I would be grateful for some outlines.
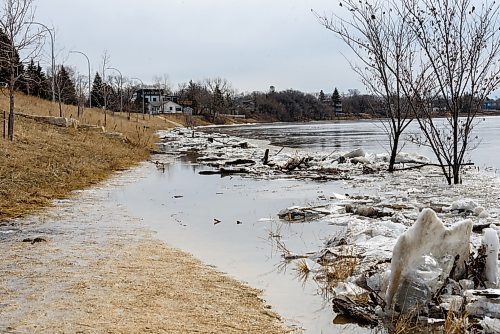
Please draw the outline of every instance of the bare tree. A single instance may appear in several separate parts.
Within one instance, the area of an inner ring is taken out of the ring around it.
[[[77,107],[78,105],[77,116],[79,118],[84,115],[83,114],[85,109],[85,104],[87,99],[86,94],[87,91],[88,93],[88,77],[75,72],[73,79],[75,83],[75,85],[77,96]]]
[[[431,147],[449,184],[461,182],[460,174],[466,153],[476,145],[472,134],[477,114],[488,95],[500,85],[500,30],[499,3],[494,1],[446,0],[403,0],[402,12],[409,17],[407,28],[412,31],[420,48],[419,54],[430,69],[427,78],[433,83],[424,89],[415,88],[409,93],[413,96],[418,96],[418,102],[412,105],[420,110],[418,120],[424,136],[420,143]],[[446,116],[445,120],[435,118],[434,104],[437,99],[443,102],[442,111]]]
[[[159,89],[161,89],[163,90],[165,95],[170,95],[172,94],[172,90],[171,85],[169,79],[169,75],[166,73],[162,74],[164,75],[154,77],[154,86]]]
[[[217,118],[217,114],[219,114],[225,107],[225,96],[233,92],[231,85],[227,80],[223,78],[218,77],[214,78],[206,79],[205,82],[206,86],[211,95],[211,100],[209,105],[209,109],[213,122]]]
[[[413,119],[410,97],[403,93],[411,89],[402,87],[414,82],[412,68],[418,60],[413,35],[407,28],[408,15],[399,15],[398,11],[391,9],[396,4],[385,1],[369,1],[345,0],[339,4],[348,14],[347,18],[339,15],[328,16],[315,13],[319,21],[323,26],[332,31],[346,43],[358,58],[362,65],[357,65],[353,62],[349,61],[353,69],[361,78],[365,86],[374,94],[383,99],[387,122],[382,123],[385,130],[388,135],[390,148],[389,171],[394,171],[394,166],[397,154],[400,149],[400,140],[404,131]]]
[[[41,48],[43,35],[40,31],[33,29],[34,11],[32,4],[33,0],[5,0],[2,11],[0,15],[0,27],[1,33],[5,35],[0,41],[0,63],[1,67],[7,70],[6,85],[8,90],[9,104],[8,131],[8,139],[13,141],[14,127],[14,104],[15,106],[14,92],[16,84],[23,75],[23,64],[37,56]]]
[[[104,52],[102,58],[102,78],[103,82],[102,87],[102,94],[104,102],[103,110],[104,114],[104,126],[108,125],[107,124],[107,112],[106,110],[111,87],[106,83],[106,78],[105,76],[106,70],[109,66],[110,60],[110,56],[107,50],[104,50]]]

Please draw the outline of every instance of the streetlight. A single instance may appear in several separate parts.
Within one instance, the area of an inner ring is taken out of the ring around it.
[[[54,45],[54,37],[52,32],[50,28],[49,28],[44,24],[37,22],[32,22],[25,22],[28,24],[34,24],[39,25],[45,29],[49,34],[51,38],[51,48],[52,68],[52,102],[55,102],[55,66]]]
[[[142,80],[138,78],[130,78],[133,80],[137,80],[141,82],[141,86],[142,94],[141,92],[143,102],[142,104],[142,108],[143,118],[144,120],[145,114],[145,99],[144,84]]]
[[[120,75],[120,112],[123,112],[123,97],[122,86],[123,80],[122,73],[117,69],[113,67],[109,67],[106,69],[109,69],[117,71]],[[128,116],[128,119],[130,119],[130,113]]]
[[[92,108],[92,102],[91,97],[92,99],[91,92],[91,68],[90,61],[87,55],[84,53],[80,51],[75,51],[75,50],[73,51],[69,51],[69,53],[77,53],[83,55],[87,59],[88,67],[88,74],[89,88],[88,86],[89,92],[89,108]]]

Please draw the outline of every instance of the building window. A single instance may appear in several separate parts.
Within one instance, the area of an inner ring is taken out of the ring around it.
[[[146,96],[144,100],[146,101],[144,102],[149,102],[149,98],[147,97]]]
[[[169,110],[172,111],[173,109],[173,107],[169,107]]]
[[[154,97],[152,98],[153,102],[156,102],[157,101],[156,97]]]
[[[180,107],[176,107],[176,111],[182,111],[182,108]]]

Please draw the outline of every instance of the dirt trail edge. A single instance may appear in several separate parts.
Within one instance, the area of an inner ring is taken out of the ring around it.
[[[283,333],[288,332],[277,316],[259,297],[260,291],[251,288],[203,264],[188,254],[169,247],[154,238],[141,222],[127,214],[126,209],[109,200],[109,193],[119,191],[120,185],[140,177],[141,167],[118,174],[100,186],[79,192],[73,199],[61,201],[44,213],[18,220],[0,227],[0,332],[13,333],[241,333]]]

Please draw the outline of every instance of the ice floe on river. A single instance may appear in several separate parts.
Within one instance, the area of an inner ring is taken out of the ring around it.
[[[293,223],[320,219],[338,227],[340,231],[331,236],[323,236],[327,241],[307,254],[295,254],[289,249],[285,261],[301,261],[301,268],[330,290],[335,310],[370,324],[379,323],[384,316],[418,311],[419,319],[438,324],[447,317],[450,309],[470,315],[470,323],[477,329],[499,328],[500,310],[499,268],[498,253],[499,249],[500,181],[497,175],[468,166],[463,169],[463,184],[451,186],[447,185],[438,168],[429,164],[430,158],[410,153],[400,153],[397,159],[399,171],[387,173],[388,155],[384,153],[368,153],[361,149],[348,152],[315,152],[269,146],[265,141],[250,140],[212,133],[194,132],[184,128],[161,133],[161,150],[169,155],[184,156],[214,168],[204,173],[227,175],[239,174],[245,177],[266,178],[293,178],[321,181],[337,180],[345,185],[348,194],[325,194],[319,205],[308,207],[288,207],[277,213],[280,219]],[[344,278],[335,275],[346,267],[350,268]]]

